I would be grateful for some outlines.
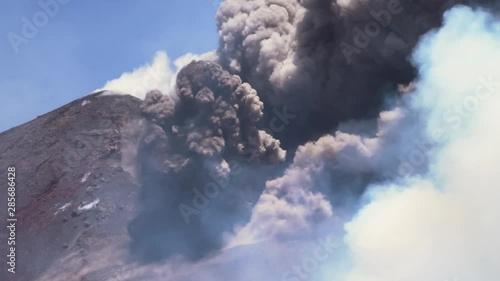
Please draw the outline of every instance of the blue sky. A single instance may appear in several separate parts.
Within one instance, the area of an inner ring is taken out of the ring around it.
[[[157,51],[165,50],[170,58],[174,59],[188,52],[200,54],[215,49],[218,41],[215,16],[219,0],[185,0],[179,1],[157,0],[107,0],[28,0],[22,1],[0,0],[0,96],[3,100],[0,104],[0,132],[23,123],[85,95],[102,86],[109,80],[117,78],[122,74],[151,61]],[[23,17],[35,25],[38,30],[32,38],[23,37]],[[39,2],[55,2],[59,8],[53,16],[44,11]],[[41,13],[47,15],[48,20],[44,25],[44,17]],[[14,41],[22,37],[24,41]]]

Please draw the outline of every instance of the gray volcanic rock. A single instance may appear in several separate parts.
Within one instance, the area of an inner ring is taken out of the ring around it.
[[[15,275],[6,273],[6,267],[1,267],[0,280],[33,281],[50,268],[49,272],[56,268],[63,269],[75,276],[82,273],[81,280],[101,280],[96,278],[84,279],[85,274],[92,274],[92,270],[85,269],[89,261],[86,256],[105,246],[113,245],[126,250],[128,237],[127,225],[136,213],[135,200],[139,191],[139,186],[136,179],[135,162],[136,146],[141,133],[139,123],[148,122],[142,119],[140,111],[140,100],[131,96],[121,96],[109,95],[105,91],[82,98],[18,127],[11,129],[0,134],[0,177],[7,180],[7,167],[16,167],[16,202],[17,232],[16,250],[17,262]],[[0,201],[4,207],[0,208],[0,215],[4,220],[7,215],[6,201],[7,191],[0,193]],[[7,254],[6,243],[1,243],[1,252]],[[5,241],[6,233],[2,230],[0,240]]]

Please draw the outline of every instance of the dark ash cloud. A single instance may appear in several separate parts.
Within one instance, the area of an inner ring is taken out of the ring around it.
[[[256,127],[263,114],[263,105],[254,89],[235,75],[231,75],[216,63],[207,61],[194,61],[179,72],[177,79],[177,95],[175,100],[157,91],[148,92],[141,108],[144,116],[152,122],[144,135],[140,151],[142,158],[142,171],[144,211],[130,226],[130,233],[136,242],[135,247],[146,251],[146,256],[162,257],[180,253],[190,258],[197,258],[221,246],[222,241],[221,232],[231,228],[231,216],[247,210],[241,209],[250,196],[240,196],[249,189],[237,185],[255,171],[252,169],[242,172],[243,167],[278,164],[284,161],[286,153],[280,146],[280,142]],[[196,204],[206,205],[201,194],[208,183],[225,183],[221,188],[230,189],[213,200],[205,210],[196,209]],[[173,239],[179,242],[174,244],[168,241]],[[258,184],[263,178],[252,182]],[[191,210],[196,214],[185,214]],[[231,181],[232,188],[227,187]]]

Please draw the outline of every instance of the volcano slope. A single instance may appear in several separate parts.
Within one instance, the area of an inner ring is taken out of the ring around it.
[[[2,268],[0,280],[36,280],[52,265],[52,272],[61,273],[69,270],[76,280],[102,280],[95,277],[84,277],[94,273],[85,266],[90,263],[88,255],[110,244],[126,249],[128,236],[126,226],[136,212],[136,206],[134,202],[138,192],[138,184],[135,178],[134,160],[138,135],[136,123],[141,122],[140,100],[130,96],[114,96],[101,92],[87,96],[17,127],[0,134],[0,174],[3,179],[7,179],[7,167],[15,167],[17,188],[16,196],[17,238],[16,253],[17,257],[16,274],[7,273],[6,266]],[[0,202],[7,202],[7,192],[1,192]],[[0,209],[0,217],[6,218],[7,207]],[[7,243],[2,243],[1,248],[2,253],[7,253]],[[2,231],[1,241],[6,241],[6,232]]]

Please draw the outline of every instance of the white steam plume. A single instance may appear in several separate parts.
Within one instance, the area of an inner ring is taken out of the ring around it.
[[[497,217],[500,212],[500,175],[498,171],[500,164],[500,129],[498,125],[500,102],[500,26],[499,20],[485,11],[459,6],[446,13],[444,27],[423,40],[414,57],[419,66],[420,78],[414,98],[414,108],[427,111],[426,137],[435,141],[437,149],[429,158],[431,164],[428,173],[420,177],[408,177],[405,184],[390,184],[377,187],[370,192],[371,202],[361,210],[355,219],[346,226],[347,234],[345,238],[354,265],[343,281],[379,281],[394,280],[417,281],[473,280],[490,281],[497,280],[500,275],[500,242],[500,222]]]
[[[215,52],[210,52],[200,55],[188,53],[178,58],[172,62],[165,51],[158,51],[155,56],[152,62],[135,69],[131,72],[125,72],[118,78],[107,82],[101,90],[107,90],[115,94],[129,94],[144,100],[147,93],[153,90],[158,90],[166,95],[174,96],[175,92],[176,78],[178,73],[181,69],[192,61],[201,59],[210,60],[216,60]]]

